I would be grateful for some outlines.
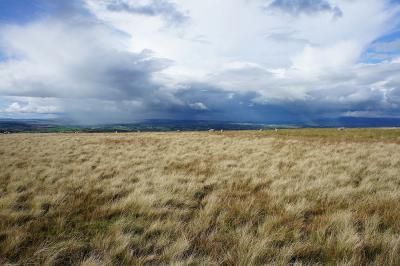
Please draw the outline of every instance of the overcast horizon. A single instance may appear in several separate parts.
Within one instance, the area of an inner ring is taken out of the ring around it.
[[[69,119],[82,123],[98,123],[127,122],[144,119],[204,120],[305,123],[342,117],[357,118],[400,118],[400,1],[388,0],[139,0],[72,0],[68,1],[36,0],[0,0],[0,118],[52,118]]]

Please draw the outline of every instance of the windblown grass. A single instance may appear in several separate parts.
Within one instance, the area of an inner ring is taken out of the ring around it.
[[[263,264],[293,264],[400,265],[400,130],[347,130],[343,132],[324,130],[283,130],[276,132],[171,133],[91,134],[20,134],[0,136],[0,264],[24,265],[29,264],[63,265],[210,264],[238,265]]]

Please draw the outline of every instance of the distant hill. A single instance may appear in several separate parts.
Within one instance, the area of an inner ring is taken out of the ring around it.
[[[19,132],[72,132],[76,131],[83,132],[112,132],[116,131],[123,132],[148,131],[152,132],[173,131],[205,131],[210,129],[221,130],[254,130],[262,128],[268,128],[268,125],[247,123],[240,123],[221,121],[201,121],[179,120],[147,120],[139,122],[131,123],[106,124],[92,125],[75,125],[71,123],[67,123],[51,120],[0,120],[0,131]]]
[[[325,119],[317,120],[316,122],[319,126],[326,127],[351,127],[349,128],[359,127],[363,128],[364,127],[400,127],[400,118],[375,118],[355,117],[339,117],[335,119]]]
[[[322,119],[309,123],[277,124],[243,122],[221,121],[191,120],[168,120],[154,119],[137,122],[127,123],[105,124],[88,125],[74,124],[73,122],[65,120],[45,120],[27,119],[23,120],[5,119],[0,119],[0,132],[8,131],[9,132],[72,132],[76,131],[83,132],[113,132],[115,131],[124,132],[147,131],[152,132],[175,131],[205,131],[210,129],[221,130],[252,130],[278,128],[285,128],[330,127],[345,127],[352,128],[375,127],[400,127],[400,119],[396,118],[370,118],[348,117],[340,117],[333,119]]]

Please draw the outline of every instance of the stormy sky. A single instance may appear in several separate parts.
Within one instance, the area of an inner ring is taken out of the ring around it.
[[[262,122],[310,122],[320,119],[342,117],[400,118],[400,1],[386,0],[75,0],[0,0],[0,118],[66,118],[83,123],[128,122],[143,119],[190,119]]]

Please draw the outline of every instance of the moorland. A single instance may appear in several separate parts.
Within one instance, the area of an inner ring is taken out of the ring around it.
[[[0,264],[17,265],[144,265],[149,264],[200,265],[285,265],[289,264],[400,265],[400,129],[289,129],[276,131],[175,132],[165,133],[85,133],[75,134],[49,133],[45,134],[27,133],[0,135]]]

